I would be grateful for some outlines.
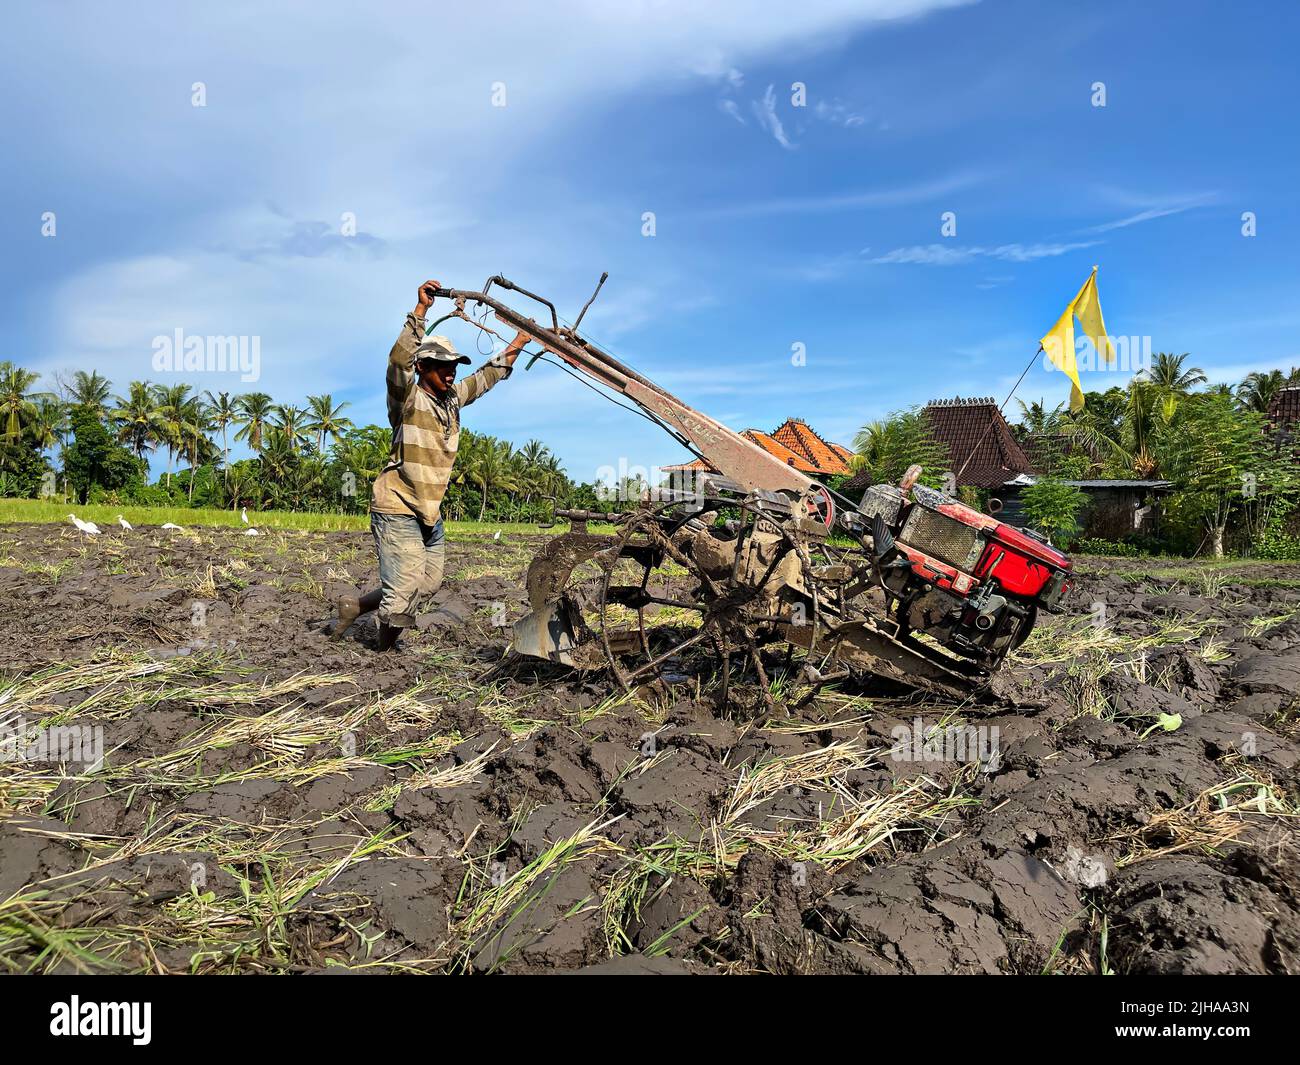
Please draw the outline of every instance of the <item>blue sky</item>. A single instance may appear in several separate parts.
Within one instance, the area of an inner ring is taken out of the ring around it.
[[[863,423],[942,395],[1004,395],[1094,263],[1110,333],[1150,337],[1153,351],[1186,352],[1216,380],[1300,363],[1300,289],[1296,46],[1300,4],[1103,1],[1078,5],[1015,0],[806,0],[796,5],[645,1],[638,3],[497,3],[477,14],[441,5],[250,4],[33,4],[7,11],[0,100],[6,144],[1,178],[0,355],[46,374],[97,368],[123,393],[130,379],[188,380],[199,390],[266,391],[284,403],[329,390],[356,421],[382,421],[385,354],[424,277],[471,289],[499,271],[575,313],[604,269],[611,277],[584,324],[614,352],[686,400],[733,426],[770,429],[792,414],[845,444]],[[466,415],[467,426],[515,441],[546,440],[581,481],[603,466],[668,464],[684,457],[671,439],[544,365],[516,375]],[[231,374],[160,375],[151,367],[153,337],[184,334],[259,336],[262,379],[250,386]],[[1063,401],[1064,378],[1035,366],[1017,397]],[[1114,371],[1085,378],[1085,388],[1124,382]],[[473,355],[476,340],[464,326],[449,331]],[[358,237],[339,235],[344,212],[355,214]],[[1242,212],[1255,212],[1257,236],[1242,236]],[[956,236],[940,235],[944,212],[956,214]],[[54,212],[57,236],[41,236],[43,213]],[[193,83],[205,84],[206,107],[191,106]],[[656,235],[642,236],[643,213],[654,212]],[[1105,83],[1106,107],[1093,106],[1095,82]],[[805,107],[793,106],[793,84],[806,85]],[[493,83],[505,85],[505,107],[493,106]]]

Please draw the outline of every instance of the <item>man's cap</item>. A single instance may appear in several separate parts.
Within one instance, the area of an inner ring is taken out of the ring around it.
[[[457,352],[451,340],[445,336],[432,334],[424,337],[416,351],[416,361],[431,360],[469,365],[471,360]]]

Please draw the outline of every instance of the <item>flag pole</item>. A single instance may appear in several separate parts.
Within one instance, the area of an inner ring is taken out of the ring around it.
[[[998,413],[1001,414],[1033,365],[1044,349],[1041,344],[1031,358],[1014,385],[998,409]],[[986,437],[993,427],[994,423],[991,419],[989,424],[972,449],[966,460],[956,475],[954,482],[958,482]],[[959,486],[955,483],[954,488]]]

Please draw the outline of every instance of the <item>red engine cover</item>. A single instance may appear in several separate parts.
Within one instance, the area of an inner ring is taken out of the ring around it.
[[[1072,562],[1069,557],[1046,544],[1006,524],[999,523],[992,532],[989,543],[982,555],[976,569],[976,575],[982,578],[991,575],[1009,592],[1031,598],[1040,594],[1057,571],[1071,572]]]

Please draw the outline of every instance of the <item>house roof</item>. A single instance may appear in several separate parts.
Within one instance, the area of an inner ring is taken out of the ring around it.
[[[803,420],[791,418],[770,434],[776,442],[808,460],[816,472],[829,475],[849,473],[852,453],[844,446],[827,442]]]
[[[924,411],[935,439],[946,447],[952,472],[957,475],[957,484],[988,488],[1001,486],[1018,474],[1031,472],[1032,464],[1014,437],[994,398],[990,397],[959,399],[933,400]]]
[[[1267,412],[1267,418],[1276,433],[1290,433],[1300,419],[1300,386],[1288,386],[1280,389],[1270,401]]]
[[[850,472],[849,461],[852,454],[846,447],[826,441],[802,420],[789,419],[770,434],[756,429],[744,429],[741,435],[790,466],[802,472],[817,476],[828,476]],[[662,472],[691,471],[710,471],[712,466],[700,459],[691,462],[661,467]]]

